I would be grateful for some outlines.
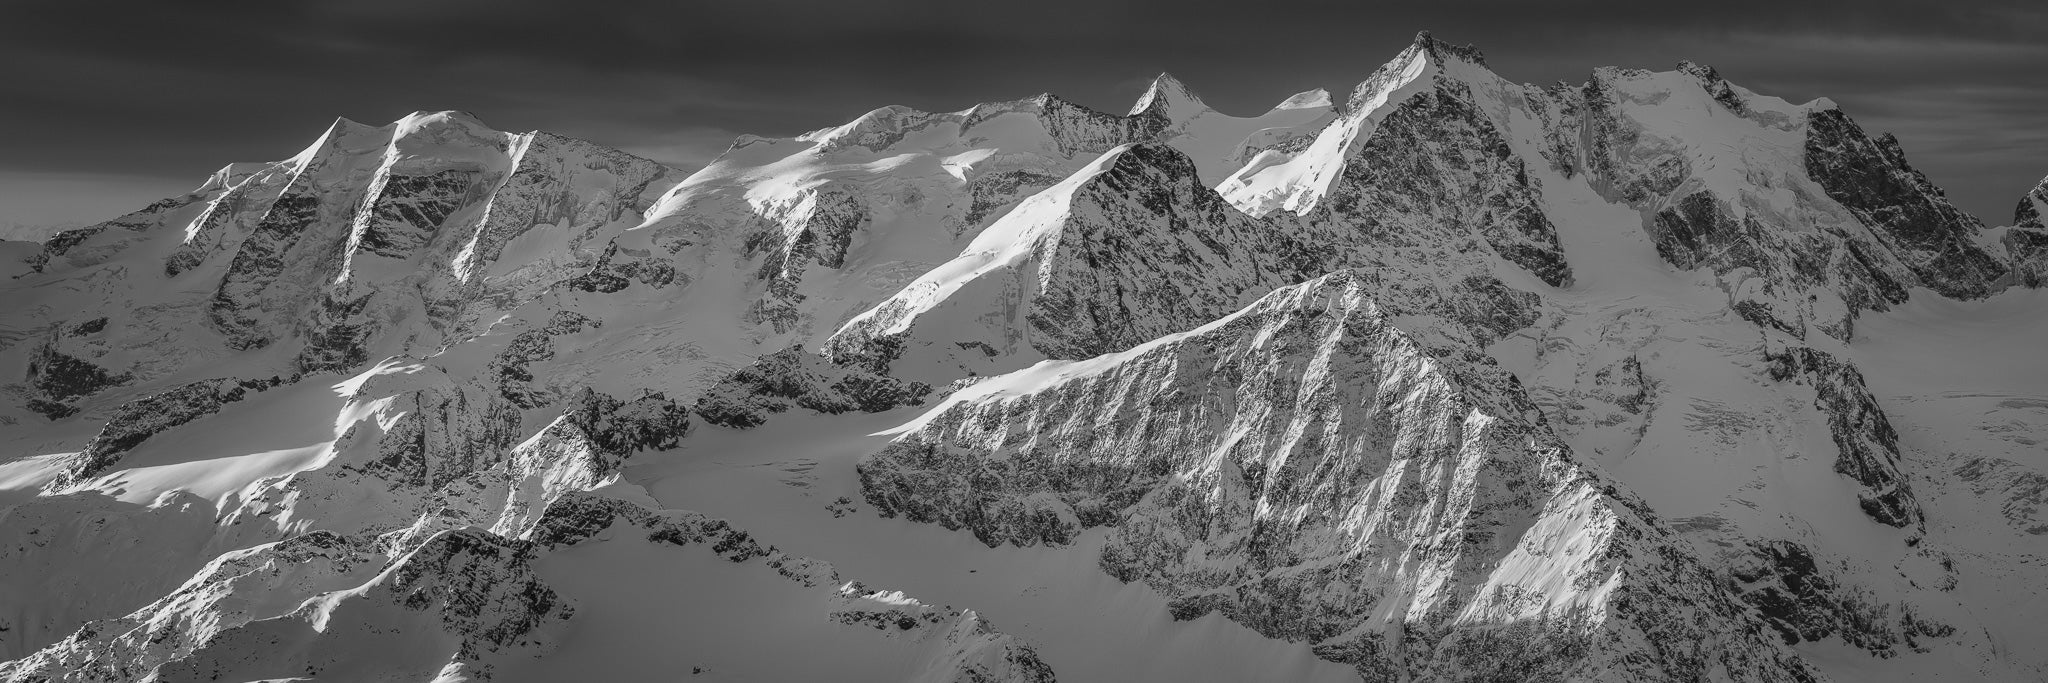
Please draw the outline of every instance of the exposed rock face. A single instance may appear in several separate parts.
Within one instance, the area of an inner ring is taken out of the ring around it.
[[[449,387],[436,385],[396,396],[385,408],[394,420],[375,440],[376,458],[362,466],[364,471],[402,484],[433,489],[492,464],[515,441],[520,418],[517,412],[499,397],[468,386]]]
[[[175,215],[194,204],[194,197],[161,199],[140,210],[101,224],[59,232],[44,243],[40,252],[30,257],[28,263],[32,271],[40,273],[59,267],[81,268],[99,264],[120,253],[122,249],[142,239],[140,234],[157,226],[168,217]]]
[[[600,449],[625,455],[644,450],[661,450],[674,448],[687,433],[689,411],[659,393],[650,393],[626,402],[585,388],[566,408],[566,418],[591,438]]]
[[[633,534],[652,544],[707,550],[733,563],[757,564],[804,589],[829,594],[834,608],[822,617],[838,624],[877,631],[881,637],[937,643],[911,680],[933,683],[1050,683],[1056,679],[1052,669],[1022,640],[1000,632],[974,611],[935,607],[904,596],[901,592],[872,590],[855,581],[843,581],[831,565],[811,558],[794,556],[761,543],[725,521],[682,510],[652,511],[628,501],[581,493],[561,498],[550,505],[527,536],[545,547],[558,548],[588,542],[601,535]]]
[[[1735,568],[1732,574],[1753,603],[1788,644],[1839,637],[1850,644],[1883,657],[1895,657],[1901,650],[1928,651],[1921,638],[1944,638],[1954,634],[1955,627],[1916,616],[1910,607],[1902,608],[1894,618],[1891,606],[1880,603],[1859,586],[1838,584],[1831,573],[1821,568],[1809,550],[1795,543],[1779,541],[1759,548],[1754,563]]]
[[[1367,234],[1363,239],[1378,249],[1407,250],[1440,248],[1477,235],[1497,256],[1525,269],[1545,282],[1559,287],[1570,281],[1570,269],[1562,255],[1555,230],[1539,205],[1539,190],[1531,184],[1525,162],[1511,151],[1500,130],[1484,116],[1470,84],[1438,72],[1432,88],[1409,96],[1379,120],[1377,129],[1349,157],[1331,193],[1318,204],[1315,219],[1340,221]],[[1432,41],[1420,48],[1425,55],[1444,47]]]
[[[2009,228],[2001,241],[2009,256],[2009,267],[2019,283],[2027,287],[2048,287],[2048,225],[2044,225],[2044,216],[2048,216],[2048,178],[2045,178],[2020,201],[2016,209],[2013,227]]]
[[[1526,163],[1507,142],[1508,121],[1500,119],[1499,88],[1510,87],[1485,70],[1478,51],[1439,42],[1424,33],[1400,55],[1366,79],[1353,92],[1342,116],[1299,152],[1246,166],[1219,188],[1232,203],[1257,216],[1291,213],[1315,228],[1320,241],[1333,240],[1358,252],[1337,266],[1395,268],[1438,286],[1490,290],[1500,289],[1494,264],[1502,260],[1555,287],[1569,283],[1571,274]],[[1422,308],[1439,299],[1432,293],[1388,292],[1404,307]],[[1533,312],[1509,310],[1502,315],[1533,318]]]
[[[429,679],[459,675],[470,680],[490,680],[490,659],[522,651],[545,651],[574,610],[533,574],[534,549],[530,543],[507,540],[475,529],[442,533],[393,563],[360,587],[321,595],[283,616],[253,621],[215,635],[186,656],[163,664],[154,673],[165,680],[299,676]],[[363,647],[378,648],[388,656],[372,660],[360,656]]]
[[[1212,320],[1277,287],[1319,274],[1335,258],[1316,251],[1297,226],[1252,220],[1200,183],[1193,161],[1166,145],[1144,144],[1113,150],[1068,180],[1019,206],[961,254],[841,329],[826,345],[827,354],[840,363],[886,368],[908,353],[904,371],[917,378],[919,366],[937,363],[971,373],[1013,369],[1018,361],[1037,357],[1075,359],[1124,350],[1164,334],[1185,330]]]
[[[868,590],[855,581],[839,587],[839,598],[844,607],[831,613],[830,619],[841,624],[871,628],[889,637],[938,642],[938,655],[927,660],[915,680],[936,683],[977,683],[983,681],[1021,683],[1053,683],[1058,677],[1033,649],[1016,637],[997,631],[987,620],[971,610],[961,611],[915,602],[904,604],[900,592]]]
[[[27,367],[27,379],[37,395],[27,403],[30,409],[53,420],[70,416],[78,411],[68,401],[93,394],[111,387],[132,382],[133,376],[127,373],[116,374],[90,361],[59,351],[57,345],[53,343],[40,347],[36,356]]]
[[[2038,228],[2013,227],[2008,229],[2002,240],[2002,245],[2010,256],[2012,272],[2017,282],[2026,287],[2048,287],[2048,229]]]
[[[346,196],[323,201],[323,188],[314,180],[322,171],[347,172],[350,158],[321,148],[286,183],[280,194],[264,211],[236,250],[212,298],[209,320],[227,338],[229,347],[236,350],[263,348],[272,343],[283,318],[305,307],[320,274],[333,272],[334,265],[320,263],[338,256],[330,243],[322,243],[321,233],[333,233],[335,224],[348,222]],[[315,149],[336,143],[343,133],[361,133],[353,123],[339,122]],[[289,269],[295,277],[278,280]]]
[[[1449,679],[1480,672],[1563,677],[1689,678],[1718,669],[1753,680],[1803,680],[1813,674],[1745,617],[1745,608],[1661,537],[1663,532],[1554,440],[1511,376],[1450,346],[1427,347],[1399,328],[1369,296],[1368,274],[1340,273],[1277,292],[1216,324],[1088,362],[1033,370],[1040,384],[1009,386],[1002,377],[962,392],[896,443],[859,465],[867,500],[886,513],[968,530],[989,544],[1067,543],[1087,526],[1114,525],[1101,561],[1106,571],[1172,595],[1183,619],[1216,610],[1269,636],[1315,642],[1319,655],[1356,665],[1369,679],[1406,675]]]
[[[554,401],[553,391],[532,385],[536,379],[532,372],[532,365],[556,358],[556,338],[594,330],[601,327],[601,322],[571,311],[557,311],[545,326],[517,333],[501,352],[491,360],[491,370],[496,376],[501,394],[506,400],[523,409],[539,408]]]
[[[224,632],[261,620],[277,617],[305,599],[329,591],[353,587],[374,576],[387,558],[330,532],[314,532],[275,543],[225,554],[208,563],[173,593],[132,614],[119,618],[88,623],[70,638],[24,659],[0,665],[0,673],[12,680],[93,681],[142,681],[164,664],[188,656]]]
[[[1996,501],[1999,514],[2014,529],[2036,536],[2048,535],[2048,475],[2007,460],[1995,458],[1975,457],[1966,460],[1952,472],[1958,481],[1966,483],[1974,494],[1987,500]]]
[[[1901,470],[1897,433],[1865,386],[1862,375],[1855,368],[1826,353],[1799,346],[1769,356],[1772,379],[1783,381],[1797,378],[1814,386],[1816,407],[1826,416],[1834,443],[1839,450],[1834,470],[1861,483],[1866,490],[1858,495],[1862,510],[1874,520],[1896,527],[1920,526],[1923,515]]]
[[[42,411],[62,418],[79,399],[122,384],[165,376],[226,353],[283,347],[278,375],[352,371],[395,352],[422,355],[477,333],[508,309],[589,268],[618,221],[637,221],[673,172],[656,163],[557,135],[500,133],[458,113],[417,114],[380,128],[339,120],[318,141],[292,160],[227,167],[194,192],[98,226],[59,235],[36,258],[35,268],[54,281],[72,282],[56,311],[84,305],[114,319],[107,332],[90,339],[51,344],[51,358],[34,372]],[[168,280],[158,285],[101,276],[124,268],[160,266]],[[529,250],[504,261],[506,247],[522,240]],[[122,361],[109,365],[88,360],[101,356]],[[201,324],[218,334],[192,333]]]
[[[62,488],[96,476],[114,465],[122,455],[151,437],[168,430],[218,412],[224,405],[242,400],[250,394],[276,386],[282,380],[274,377],[268,380],[213,379],[190,383],[123,404],[100,432],[78,453],[71,458],[63,472],[53,483],[53,487]]]
[[[2048,197],[2048,178],[2044,178],[2026,196],[2021,199],[2015,211],[2014,226],[2026,228],[2044,228],[2044,216],[2048,216]]]
[[[1829,196],[1854,212],[1861,221],[1887,242],[1924,284],[1949,297],[1978,299],[1989,292],[1988,284],[2004,274],[2004,269],[1973,243],[1973,237],[1984,227],[1979,221],[1949,204],[1940,190],[1907,163],[1895,137],[1888,134],[1872,140],[1837,108],[1809,113],[1806,162],[1808,174],[1826,190]]]
[[[854,236],[866,230],[871,220],[871,210],[857,195],[842,188],[829,188],[799,194],[767,209],[764,216],[780,226],[781,234],[763,233],[765,256],[758,277],[769,282],[765,293],[746,313],[747,322],[767,325],[779,333],[790,332],[802,324],[802,303],[805,296],[798,291],[805,271],[811,265],[834,269],[844,267],[848,248]]]
[[[797,407],[832,414],[854,411],[879,412],[907,405],[919,405],[932,388],[926,384],[904,381],[854,367],[840,367],[793,347],[765,356],[729,376],[706,392],[696,405],[696,413],[712,424],[740,428],[755,427],[765,422],[769,415]]]
[[[1952,260],[1979,262],[1981,253],[1965,241],[1958,246],[1922,240],[1904,244],[1883,237],[1905,224],[1894,219],[1905,205],[1923,206],[1923,213],[1953,223],[1936,231],[1957,235],[1976,227],[1928,186],[1896,155],[1887,156],[1836,108],[1811,105],[1789,111],[1728,84],[1707,68],[1696,66],[1688,73],[1703,89],[1700,107],[1739,117],[1777,145],[1771,152],[1789,163],[1804,158],[1805,174],[1794,175],[1751,159],[1727,160],[1737,167],[1754,166],[1753,176],[1781,176],[1791,191],[1790,203],[1772,187],[1700,170],[1699,143],[1656,130],[1640,111],[1654,95],[1645,86],[1659,82],[1659,74],[1601,69],[1583,90],[1591,180],[1620,200],[1651,214],[1645,224],[1665,260],[1680,268],[1708,268],[1721,275],[1733,308],[1751,322],[1802,335],[1809,322],[1827,334],[1846,339],[1858,310],[1882,310],[1903,300],[1920,277],[1913,264],[1933,262],[1935,255],[1900,262],[1903,248],[1916,255],[1953,247]],[[1953,273],[1951,291],[1982,291],[1982,285],[1961,284],[1983,272]],[[1847,214],[1826,204],[1822,194],[1842,203],[1857,202]]]

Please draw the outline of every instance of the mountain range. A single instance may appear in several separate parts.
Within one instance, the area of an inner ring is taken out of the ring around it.
[[[1689,61],[1668,72],[1599,67],[1583,83],[1516,84],[1495,75],[1479,51],[1422,35],[1346,94],[1304,91],[1253,117],[1222,114],[1164,73],[1121,115],[1045,95],[939,113],[894,106],[789,139],[746,136],[694,173],[551,132],[503,133],[462,112],[421,112],[380,127],[339,119],[287,160],[226,165],[190,193],[39,242],[0,242],[0,680],[23,681],[1063,680],[1672,681],[2043,680],[2048,560],[2048,179],[2019,201],[2011,226],[1988,226],[1952,205],[1889,134],[1871,134],[1827,98],[1798,104],[1749,90]]]

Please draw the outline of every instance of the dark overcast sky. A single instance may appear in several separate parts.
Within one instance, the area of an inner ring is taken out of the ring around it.
[[[926,1],[541,2],[517,0],[95,2],[11,1],[0,26],[0,225],[105,219],[190,186],[226,162],[284,159],[306,145],[335,115],[380,124],[415,110],[466,109],[501,130],[554,130],[684,165],[704,162],[741,132],[783,136],[840,123],[887,103],[943,111],[1050,91],[1100,109],[1122,112],[1154,73],[1170,70],[1221,111],[1249,116],[1309,87],[1345,92],[1422,30],[1483,49],[1493,70],[1520,82],[1581,81],[1599,64],[1667,70],[1681,58],[1712,65],[1738,84],[1795,101],[1828,95],[1869,129],[1897,132],[1910,158],[1965,207],[1994,225],[2008,223],[2017,198],[2048,171],[2048,7],[2042,0],[1805,2],[1786,0],[1539,2],[1366,1],[1114,2],[1106,0]]]

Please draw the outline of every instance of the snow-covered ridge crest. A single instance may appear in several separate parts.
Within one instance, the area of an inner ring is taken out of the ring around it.
[[[1339,119],[1320,132],[1308,147],[1293,155],[1276,151],[1261,152],[1223,182],[1218,190],[1251,215],[1262,216],[1279,209],[1302,215],[1314,209],[1321,199],[1331,193],[1356,145],[1362,143],[1388,111],[1409,96],[1432,86],[1432,75],[1443,67],[1441,45],[1424,33],[1393,60],[1379,68],[1352,92]]]
[[[1122,581],[1140,581],[1173,597],[1175,617],[1189,620],[1215,610],[1269,636],[1311,642],[1322,657],[1354,665],[1368,678],[1394,673],[1455,678],[1480,670],[1575,677],[1689,678],[1720,669],[1761,680],[1806,680],[1809,666],[1763,632],[1735,597],[1703,581],[1703,570],[1647,519],[1639,502],[1621,496],[1557,442],[1511,376],[1475,354],[1419,344],[1370,298],[1372,274],[1345,271],[1281,290],[1216,323],[1092,361],[1048,364],[984,381],[933,411],[859,467],[866,498],[887,513],[971,531],[987,544],[1070,544],[1086,527],[1111,526],[1100,565]]]
[[[1212,319],[1270,290],[1318,273],[1310,241],[1290,225],[1267,224],[1243,215],[1202,184],[1192,160],[1169,145],[1143,144],[1115,148],[1052,188],[1033,196],[983,232],[959,256],[925,274],[892,297],[849,321],[826,343],[826,353],[842,362],[859,362],[925,381],[943,381],[961,372],[980,374],[1010,370],[1042,357],[1076,359],[1125,349],[1163,334],[1184,330]]]
[[[2014,226],[2019,227],[2039,228],[2048,227],[2043,221],[2048,221],[2048,178],[2043,178],[2020,200],[2015,211]]]
[[[9,328],[62,329],[67,324],[94,333],[55,337],[35,352],[61,367],[36,387],[41,413],[61,416],[106,388],[155,381],[191,381],[220,374],[176,377],[182,368],[246,351],[277,353],[239,372],[242,377],[290,377],[308,372],[352,370],[386,354],[430,352],[446,342],[475,334],[504,307],[528,299],[589,264],[592,249],[639,216],[673,171],[654,162],[543,131],[519,134],[496,131],[460,112],[421,112],[380,127],[336,119],[314,143],[285,162],[229,165],[191,193],[107,223],[57,236],[35,259],[23,293],[30,305],[6,311]],[[78,311],[94,311],[91,318],[68,318]]]

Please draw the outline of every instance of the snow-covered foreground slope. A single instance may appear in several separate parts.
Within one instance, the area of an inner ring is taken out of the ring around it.
[[[1493,75],[1479,52],[1421,36],[1341,101],[1311,90],[1253,118],[1220,114],[1163,74],[1120,116],[1046,95],[938,114],[891,106],[793,139],[746,138],[694,175],[559,135],[498,132],[461,113],[416,114],[382,127],[340,121],[290,160],[228,166],[188,195],[35,245],[0,243],[0,522],[0,678],[11,680],[931,680],[2040,680],[2048,548],[2048,363],[2035,348],[2047,329],[2048,189],[2023,197],[2012,226],[1989,228],[1949,205],[1888,135],[1870,136],[1826,99],[1798,105],[1748,91],[1690,62],[1669,73],[1599,68],[1584,85],[1520,86]]]

